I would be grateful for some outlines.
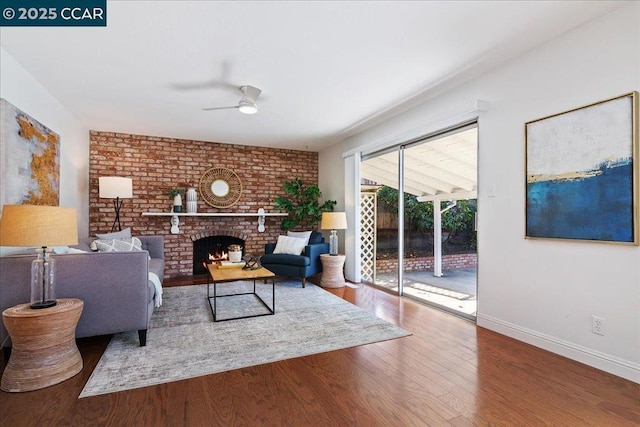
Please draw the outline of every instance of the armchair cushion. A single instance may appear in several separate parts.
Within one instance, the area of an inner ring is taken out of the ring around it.
[[[324,242],[324,238],[321,233],[317,232],[312,232],[312,234],[310,236],[308,244],[310,245],[315,244],[322,243]]]
[[[300,267],[306,267],[310,265],[310,258],[306,256],[295,255],[287,254],[279,254],[274,253],[270,254],[266,254],[261,257],[261,264],[275,264],[288,265]]]
[[[320,242],[322,243],[312,244],[306,246],[302,255],[311,259],[312,260],[317,260],[319,263],[319,255],[329,253],[329,243]]]

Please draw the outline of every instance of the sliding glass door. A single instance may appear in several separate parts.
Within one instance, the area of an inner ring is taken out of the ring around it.
[[[361,228],[363,261],[361,275],[363,280],[398,294],[418,299],[466,317],[475,317],[476,305],[476,246],[475,221],[477,210],[477,126],[475,122],[363,157],[361,164]],[[373,248],[373,253],[366,253],[365,248]]]

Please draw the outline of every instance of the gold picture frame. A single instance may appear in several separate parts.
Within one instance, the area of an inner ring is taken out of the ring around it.
[[[202,176],[199,183],[200,194],[205,202],[211,206],[217,208],[227,208],[236,204],[241,196],[242,190],[242,183],[236,173],[229,169],[218,167],[213,167],[206,171]]]
[[[623,95],[525,123],[526,179],[526,226],[525,239],[553,239],[639,245],[639,198],[638,92],[634,91]]]

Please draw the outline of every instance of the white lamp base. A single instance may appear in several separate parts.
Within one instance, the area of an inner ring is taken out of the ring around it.
[[[31,271],[31,300],[30,309],[40,309],[52,307],[56,305],[55,294],[55,260],[50,255],[51,249],[44,247],[37,250],[37,258],[32,262]]]

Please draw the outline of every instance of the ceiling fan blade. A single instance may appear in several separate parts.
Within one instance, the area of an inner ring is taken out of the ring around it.
[[[200,90],[211,88],[218,89],[236,89],[238,85],[234,85],[223,81],[211,80],[206,80],[208,81],[177,83],[173,83],[169,84],[169,87],[175,90],[181,91]]]
[[[226,107],[213,107],[203,108],[200,110],[207,111],[219,110],[230,109],[237,109],[240,107],[238,106],[230,106]]]
[[[249,85],[241,86],[241,90],[245,96],[245,98],[247,98],[255,102],[258,98],[262,92],[261,89]]]

